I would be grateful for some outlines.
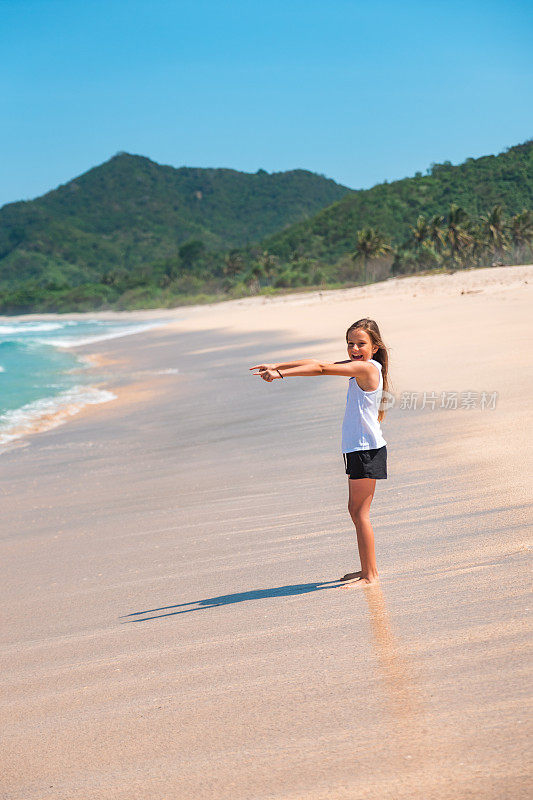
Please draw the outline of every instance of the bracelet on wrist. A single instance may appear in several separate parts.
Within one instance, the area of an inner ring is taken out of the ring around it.
[[[278,373],[281,379],[283,379],[284,376],[281,374],[280,370],[276,368],[276,370]]]

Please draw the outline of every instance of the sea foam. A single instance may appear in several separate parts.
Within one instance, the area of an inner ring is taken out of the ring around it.
[[[108,340],[132,335],[165,325],[167,321],[157,320],[132,321],[128,322],[90,318],[81,319],[25,320],[3,318],[0,324],[1,374],[0,401],[0,444],[4,445],[26,435],[56,427],[81,410],[85,405],[107,402],[116,398],[113,393],[90,385],[91,373],[88,369],[85,376],[79,373],[91,365],[87,358],[77,353],[76,348]],[[87,386],[81,384],[87,377]]]
[[[5,444],[28,434],[40,432],[56,427],[68,418],[80,412],[85,405],[104,403],[116,399],[116,395],[112,392],[95,387],[78,385],[70,388],[53,397],[45,397],[13,410],[6,411],[0,417],[0,444]]]
[[[17,334],[31,334],[39,332],[48,332],[61,329],[65,327],[76,323],[72,321],[68,321],[66,322],[42,322],[38,323],[24,322],[11,325],[0,325],[0,335]]]
[[[40,344],[51,345],[64,348],[70,348],[94,343],[111,339],[120,338],[149,330],[164,325],[164,321],[163,322],[147,323],[125,328],[118,330],[99,333],[84,337],[77,336],[75,337],[69,337],[57,336],[51,339],[39,337],[35,340]]]

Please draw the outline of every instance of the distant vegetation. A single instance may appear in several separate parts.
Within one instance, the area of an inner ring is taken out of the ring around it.
[[[250,174],[227,169],[176,168],[159,165],[146,158],[122,153],[53,191],[33,201],[9,204],[0,209],[0,308],[36,310],[46,308],[64,310],[95,307],[107,303],[137,306],[173,286],[166,294],[183,295],[220,290],[220,283],[209,278],[227,273],[225,255],[233,249],[261,239],[284,226],[307,217],[343,196],[349,190],[322,176],[302,170],[268,174],[263,170]]]
[[[497,264],[523,263],[533,257],[533,142],[527,142],[498,155],[468,160],[462,165],[434,164],[427,174],[354,192],[305,170],[275,174],[162,167],[145,158],[123,154],[35,201],[8,205],[0,210],[0,311],[11,313],[170,306],[308,286],[344,286],[382,279],[392,275]]]
[[[311,218],[268,237],[265,243],[268,248],[281,258],[288,258],[293,252],[331,262],[354,249],[356,242],[356,232],[367,226],[378,228],[391,242],[400,243],[419,214],[430,218],[436,214],[445,215],[451,203],[455,203],[474,218],[486,213],[497,204],[502,205],[507,214],[516,214],[524,208],[531,208],[533,200],[533,141],[514,147],[499,155],[466,160],[462,165],[454,166],[449,163],[433,164],[426,175],[418,173],[413,177],[389,183],[385,182],[370,189],[347,194],[338,202],[324,209]]]

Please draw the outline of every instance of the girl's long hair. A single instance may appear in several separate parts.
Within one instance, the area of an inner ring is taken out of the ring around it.
[[[346,332],[346,340],[348,341],[349,334],[356,329],[361,329],[367,332],[371,340],[373,347],[377,345],[378,349],[371,357],[382,365],[383,393],[378,413],[378,421],[382,421],[386,412],[384,405],[390,386],[390,382],[388,378],[389,358],[388,351],[382,339],[378,325],[374,320],[367,318],[362,318],[350,326]]]

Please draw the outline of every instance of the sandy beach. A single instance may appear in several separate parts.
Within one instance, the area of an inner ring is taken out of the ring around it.
[[[394,279],[370,286],[146,312],[100,313],[102,319],[158,320],[166,324],[149,331],[75,349],[92,359],[96,385],[116,394],[115,401],[89,406],[58,427],[19,439],[0,453],[2,496],[2,773],[0,797],[12,800],[496,800],[531,796],[528,742],[532,730],[528,683],[531,448],[526,449],[531,416],[533,265]],[[378,482],[372,507],[380,585],[347,589],[337,578],[358,566],[355,531],[347,513],[347,481],[339,446],[347,380],[333,377],[291,379],[268,384],[248,372],[253,364],[296,357],[344,358],[346,327],[363,315],[376,319],[390,351],[394,403],[382,426],[389,454],[389,479]]]

